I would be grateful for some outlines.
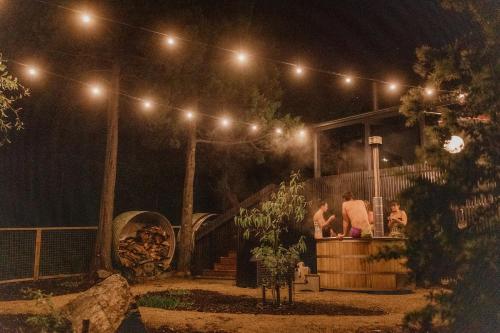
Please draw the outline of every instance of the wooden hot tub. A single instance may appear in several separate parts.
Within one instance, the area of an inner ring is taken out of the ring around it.
[[[357,290],[376,290],[380,291],[401,290],[411,289],[408,271],[404,265],[405,259],[393,259],[389,260],[369,261],[369,257],[379,252],[382,247],[393,245],[404,245],[403,239],[385,237],[381,238],[365,239],[353,239],[348,237],[341,240],[335,237],[331,238],[317,239],[317,269],[320,276],[320,287],[326,289]]]

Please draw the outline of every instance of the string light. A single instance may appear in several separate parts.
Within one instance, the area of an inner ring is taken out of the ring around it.
[[[228,128],[231,124],[231,120],[229,118],[225,117],[224,117],[220,119],[220,123],[222,127]]]
[[[134,26],[130,24],[100,17],[100,19],[117,24],[134,28],[166,37],[166,44],[173,47],[177,41],[173,36],[168,36],[163,33],[139,26]],[[207,46],[235,53],[237,61],[241,64],[247,63],[249,59],[249,55],[242,51],[237,51],[217,46],[206,44]],[[58,6],[57,7],[79,13],[82,24],[89,25],[93,23],[96,18],[89,13],[80,11],[66,7]],[[310,68],[313,71],[344,77],[345,84],[351,84],[353,81],[352,77],[345,74],[314,68]],[[304,69],[299,65],[278,60],[266,59],[269,61],[289,66],[294,66],[294,70],[297,75],[303,75]],[[397,84],[370,78],[356,76],[356,78],[387,84],[390,91],[395,91],[399,88]],[[103,89],[97,85],[90,86],[90,93],[96,97],[104,95]],[[33,77],[37,76],[39,72],[36,68],[27,68],[27,74]],[[141,103],[144,109],[150,109],[153,105],[152,101],[145,100]],[[227,118],[221,118],[221,125],[225,127],[229,126],[232,122]],[[192,111],[185,111],[185,118],[192,119],[196,116]],[[461,103],[465,101],[466,95],[462,93],[458,95],[458,99]],[[306,137],[306,130],[298,130],[298,137]],[[279,127],[274,130],[277,135],[283,135],[283,130]],[[429,96],[434,94],[434,90],[425,89],[425,94]],[[254,124],[249,128],[253,131],[257,131],[258,127]],[[409,84],[404,87],[411,87]],[[200,42],[193,41],[195,44]],[[183,111],[181,108],[176,109]],[[56,74],[53,75],[62,76]]]
[[[245,52],[237,51],[218,46],[182,38],[184,40],[196,43],[201,43],[210,47],[229,52],[236,53],[236,60],[242,64],[248,62],[248,56]],[[100,17],[100,19],[119,25],[125,26],[148,32],[162,36],[166,36],[164,33],[147,28],[133,25],[128,23],[106,18]],[[87,12],[64,6],[59,5],[55,5],[57,8],[65,10],[80,13],[81,21],[85,24],[91,24],[94,20],[94,16]],[[345,74],[332,71],[315,68],[309,68],[310,70],[331,75],[346,77],[344,83],[352,83],[354,79],[348,78]],[[266,60],[285,65],[298,67],[297,65],[284,61],[268,59]],[[166,43],[171,46],[176,45],[176,38],[169,36],[167,36]],[[359,77],[360,79],[387,84],[387,82],[382,80],[365,77]],[[394,91],[399,88],[394,84],[389,84],[389,90]],[[302,68],[299,71],[296,67],[295,71],[297,75],[301,75],[304,72]],[[38,0],[37,1],[46,5],[52,5],[47,1]],[[403,85],[406,87],[417,87],[410,85]],[[441,90],[441,91],[454,92],[454,91]]]
[[[169,36],[166,38],[166,42],[168,46],[174,46],[176,43],[176,39],[174,37],[170,36]]]
[[[146,110],[151,109],[157,105],[164,105],[165,107],[174,109],[183,112],[184,117],[188,120],[192,120],[196,117],[196,113],[188,109],[181,108],[166,104],[157,103],[148,98],[142,98],[134,96],[122,91],[117,94],[140,102],[141,107]],[[67,76],[65,75],[52,72],[47,72],[48,74],[85,86],[91,95],[96,98],[104,95],[105,91],[102,85],[95,83],[90,84]],[[202,115],[212,118],[218,119],[222,127],[228,127],[234,122],[229,116],[219,117],[215,117],[209,114],[199,113]],[[29,75],[37,75],[42,72],[35,67],[24,63],[10,59],[8,60],[25,67],[26,71]],[[244,124],[250,127],[251,132],[257,132],[259,128],[258,124],[239,121],[238,123]],[[280,135],[283,134],[283,130],[279,127],[274,130],[276,134]],[[299,130],[299,136],[304,137],[306,136],[306,130]]]
[[[459,103],[462,104],[464,104],[466,99],[466,96],[468,96],[464,93],[459,93],[457,98]]]
[[[388,89],[391,91],[396,91],[398,89],[398,85],[395,83],[389,83]]]
[[[145,110],[150,110],[153,106],[153,105],[152,101],[148,100],[149,99],[145,99],[142,101],[142,105]]]
[[[103,92],[103,90],[100,85],[94,84],[92,85],[90,85],[90,92],[94,97],[98,97],[102,96]]]
[[[26,72],[30,77],[35,78],[39,76],[39,71],[36,67],[32,66],[28,66]]]
[[[424,89],[425,95],[428,96],[429,96],[429,97],[434,95],[435,91],[433,88],[429,87],[428,87]]]
[[[443,146],[445,150],[452,154],[454,154],[458,153],[462,151],[465,145],[464,141],[460,136],[452,135],[450,139],[451,140],[446,140]]]
[[[195,115],[194,112],[190,111],[186,111],[185,116],[188,120],[190,120],[194,119]]]
[[[80,19],[83,24],[87,26],[91,24],[93,22],[93,18],[91,14],[87,12],[81,12]]]
[[[236,53],[236,59],[237,59],[239,63],[246,63],[248,59],[248,55],[244,52],[240,51]]]
[[[299,129],[297,133],[297,137],[302,141],[306,139],[307,135],[307,131],[304,129]]]
[[[64,75],[52,72],[46,72],[52,75],[61,78],[83,85],[87,86],[91,94],[95,97],[102,96],[104,92],[103,88],[98,84],[89,84]],[[462,150],[464,146],[463,141],[460,137],[453,136],[452,139],[445,142],[444,148],[452,153],[456,153]],[[144,109],[151,109],[155,104],[151,100],[137,97],[128,94],[124,92],[119,92],[119,94],[132,99],[141,101]],[[25,67],[26,71],[29,75],[37,75],[40,71],[36,68],[27,64],[10,59],[9,61],[11,61]],[[189,120],[195,118],[195,113],[192,111],[166,104],[165,105],[166,107],[178,110],[184,112],[184,116]],[[232,123],[231,119],[227,117],[221,118],[202,113],[202,115],[220,120],[222,126],[227,127]],[[297,131],[298,138],[303,139],[307,138],[307,132],[305,129],[301,129]],[[251,132],[256,132],[259,128],[257,124],[250,124],[240,120],[239,122],[250,126]],[[278,127],[274,129],[275,134],[280,135],[284,134],[282,128]],[[458,98],[465,98],[466,94],[460,94]]]

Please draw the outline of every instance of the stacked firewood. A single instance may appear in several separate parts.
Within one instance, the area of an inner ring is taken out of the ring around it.
[[[170,243],[169,237],[164,230],[157,226],[148,225],[137,231],[135,237],[128,237],[120,240],[118,252],[121,263],[123,266],[133,270],[136,277],[145,276],[152,276],[168,269],[170,261],[169,255]]]

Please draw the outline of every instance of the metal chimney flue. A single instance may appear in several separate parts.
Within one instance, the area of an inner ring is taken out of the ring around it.
[[[378,136],[372,136],[368,139],[372,150],[373,176],[374,196],[372,200],[374,215],[375,228],[374,233],[374,237],[384,237],[383,202],[380,191],[380,176],[379,157],[380,159],[379,148],[382,143],[382,137]]]

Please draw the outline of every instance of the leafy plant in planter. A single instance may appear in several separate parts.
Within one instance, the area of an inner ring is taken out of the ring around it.
[[[259,208],[249,210],[242,208],[239,215],[235,219],[236,224],[244,229],[244,238],[248,239],[253,236],[258,239],[260,245],[252,250],[252,253],[260,263],[268,272],[262,282],[264,286],[276,290],[273,294],[274,304],[278,306],[281,304],[279,288],[289,283],[290,272],[299,260],[301,253],[305,252],[306,248],[304,237],[300,237],[296,243],[288,246],[284,244],[282,237],[293,224],[297,224],[303,221],[306,211],[306,201],[303,192],[304,185],[301,181],[299,172],[292,172],[289,181],[281,183],[277,192],[273,193],[268,201],[262,202]]]

